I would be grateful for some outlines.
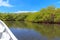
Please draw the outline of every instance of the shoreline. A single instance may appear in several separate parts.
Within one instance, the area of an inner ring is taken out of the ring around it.
[[[22,22],[28,22],[35,23],[39,23],[50,24],[60,24],[60,22],[37,22],[25,21],[19,21]],[[16,21],[14,20],[5,20],[6,21]],[[4,20],[3,20],[3,21],[4,21]]]

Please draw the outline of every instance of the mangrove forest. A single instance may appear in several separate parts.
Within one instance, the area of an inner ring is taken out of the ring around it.
[[[54,6],[48,6],[50,7],[43,8],[40,10],[36,12],[32,12],[22,13],[0,13],[0,20],[7,21],[27,21],[37,23],[43,23],[41,22],[48,23],[60,23],[60,8],[52,7]]]

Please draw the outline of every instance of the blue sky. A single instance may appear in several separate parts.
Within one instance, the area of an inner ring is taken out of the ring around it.
[[[60,7],[60,0],[0,0],[0,12],[15,12],[28,11],[38,11],[42,8],[44,8],[48,6],[53,5],[57,7]]]

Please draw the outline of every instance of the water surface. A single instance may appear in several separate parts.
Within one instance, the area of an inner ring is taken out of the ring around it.
[[[20,40],[60,40],[60,25],[58,24],[40,24],[27,22],[14,21],[5,21],[5,22],[7,25],[11,30],[16,37]]]

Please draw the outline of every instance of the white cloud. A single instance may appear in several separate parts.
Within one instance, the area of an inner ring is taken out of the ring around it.
[[[14,13],[22,13],[33,12],[38,12],[36,11],[18,11]]]
[[[0,6],[10,7],[14,7],[10,4],[9,5],[9,0],[6,1],[0,0]]]

